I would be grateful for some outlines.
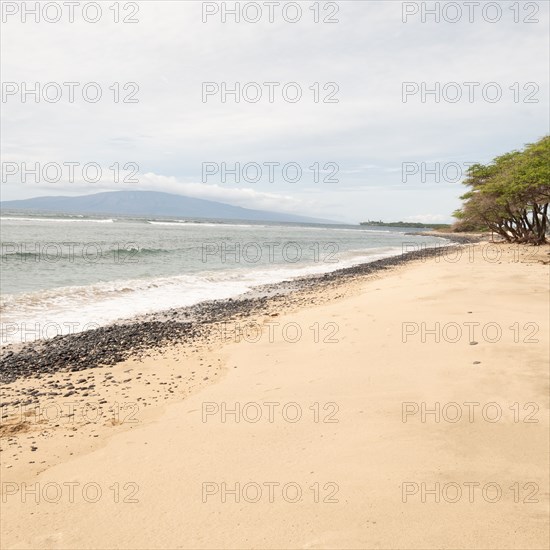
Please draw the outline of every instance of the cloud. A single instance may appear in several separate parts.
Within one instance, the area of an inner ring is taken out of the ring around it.
[[[297,212],[306,209],[307,205],[292,196],[274,193],[260,192],[250,188],[226,188],[216,184],[208,184],[197,182],[188,183],[179,181],[175,178],[149,173],[140,176],[140,182],[136,189],[150,190],[152,189],[199,198],[227,203],[250,208],[274,210],[289,212]]]
[[[422,23],[418,17],[403,23],[401,1],[339,2],[338,24],[314,24],[311,10],[304,8],[302,20],[292,25],[278,18],[274,23],[222,23],[215,17],[202,24],[201,2],[139,2],[138,24],[114,24],[111,9],[96,25],[83,22],[47,24],[21,23],[14,17],[2,26],[2,74],[4,82],[80,82],[79,93],[86,82],[98,82],[104,94],[98,103],[86,103],[79,95],[74,103],[22,102],[14,96],[1,106],[2,160],[21,162],[96,162],[105,167],[132,162],[140,166],[140,188],[163,190],[255,208],[265,208],[354,221],[370,218],[414,216],[417,211],[448,217],[460,204],[461,185],[428,185],[408,189],[402,185],[401,168],[403,162],[486,162],[495,156],[541,137],[547,132],[549,55],[547,45],[548,3],[537,3],[539,24],[514,23],[512,10],[504,10],[501,21],[491,24],[479,17],[472,23]],[[200,184],[202,162],[297,162],[305,172],[299,182],[287,182],[280,175],[271,181]],[[402,85],[406,80],[433,87],[435,82],[479,82],[478,94],[487,82],[495,82],[502,88],[503,100],[490,104],[477,94],[475,102],[422,101],[420,94],[402,101]],[[52,191],[59,195],[113,188],[113,181],[81,186],[64,181],[55,186],[11,183],[2,187],[3,200],[22,198]],[[219,95],[202,101],[203,82],[226,82],[228,87],[257,82],[265,95],[258,103],[222,101]],[[338,164],[337,182],[315,181],[310,166],[317,162]],[[114,89],[125,95],[124,83],[137,83],[139,103],[114,102]],[[304,95],[297,104],[281,100],[281,91],[288,82],[298,82]],[[276,102],[265,101],[266,82],[278,82]],[[526,103],[527,82],[536,83],[538,103]],[[323,102],[332,88],[328,83],[337,83],[339,103]],[[520,82],[517,92],[510,88]]]

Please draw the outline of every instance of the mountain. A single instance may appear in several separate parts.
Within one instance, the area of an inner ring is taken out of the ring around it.
[[[291,214],[249,209],[213,201],[154,191],[114,191],[74,197],[64,196],[47,196],[21,200],[1,201],[0,205],[1,209],[31,210],[36,211],[79,214],[96,214],[173,217],[184,218],[210,218],[252,221],[294,222],[309,223],[337,223],[324,220]]]

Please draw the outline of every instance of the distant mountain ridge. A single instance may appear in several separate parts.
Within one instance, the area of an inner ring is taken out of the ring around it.
[[[250,209],[219,202],[156,191],[113,191],[73,197],[67,196],[48,196],[19,200],[4,201],[0,202],[0,209],[15,209],[75,214],[97,214],[175,217],[190,218],[211,218],[250,221],[294,222],[303,223],[337,223],[337,222],[284,213]]]

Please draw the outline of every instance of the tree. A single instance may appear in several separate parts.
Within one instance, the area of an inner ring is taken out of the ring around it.
[[[453,228],[458,231],[488,229],[498,234],[508,242],[532,243],[536,245],[545,244],[549,226],[550,178],[550,135],[533,144],[527,145],[523,151],[514,151],[495,158],[489,165],[475,164],[469,168],[464,184],[471,189],[460,198],[464,201],[462,208],[453,214],[458,219]]]

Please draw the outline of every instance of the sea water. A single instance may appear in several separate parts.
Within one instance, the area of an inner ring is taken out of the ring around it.
[[[219,220],[193,220],[71,215],[45,215],[3,211],[1,218],[1,261],[0,306],[2,315],[0,336],[1,344],[16,343],[85,330],[137,315],[196,304],[202,301],[235,297],[258,286],[303,276],[323,273],[400,254],[415,247],[439,245],[447,241],[439,237],[414,235],[402,229],[344,225],[260,223]]]

